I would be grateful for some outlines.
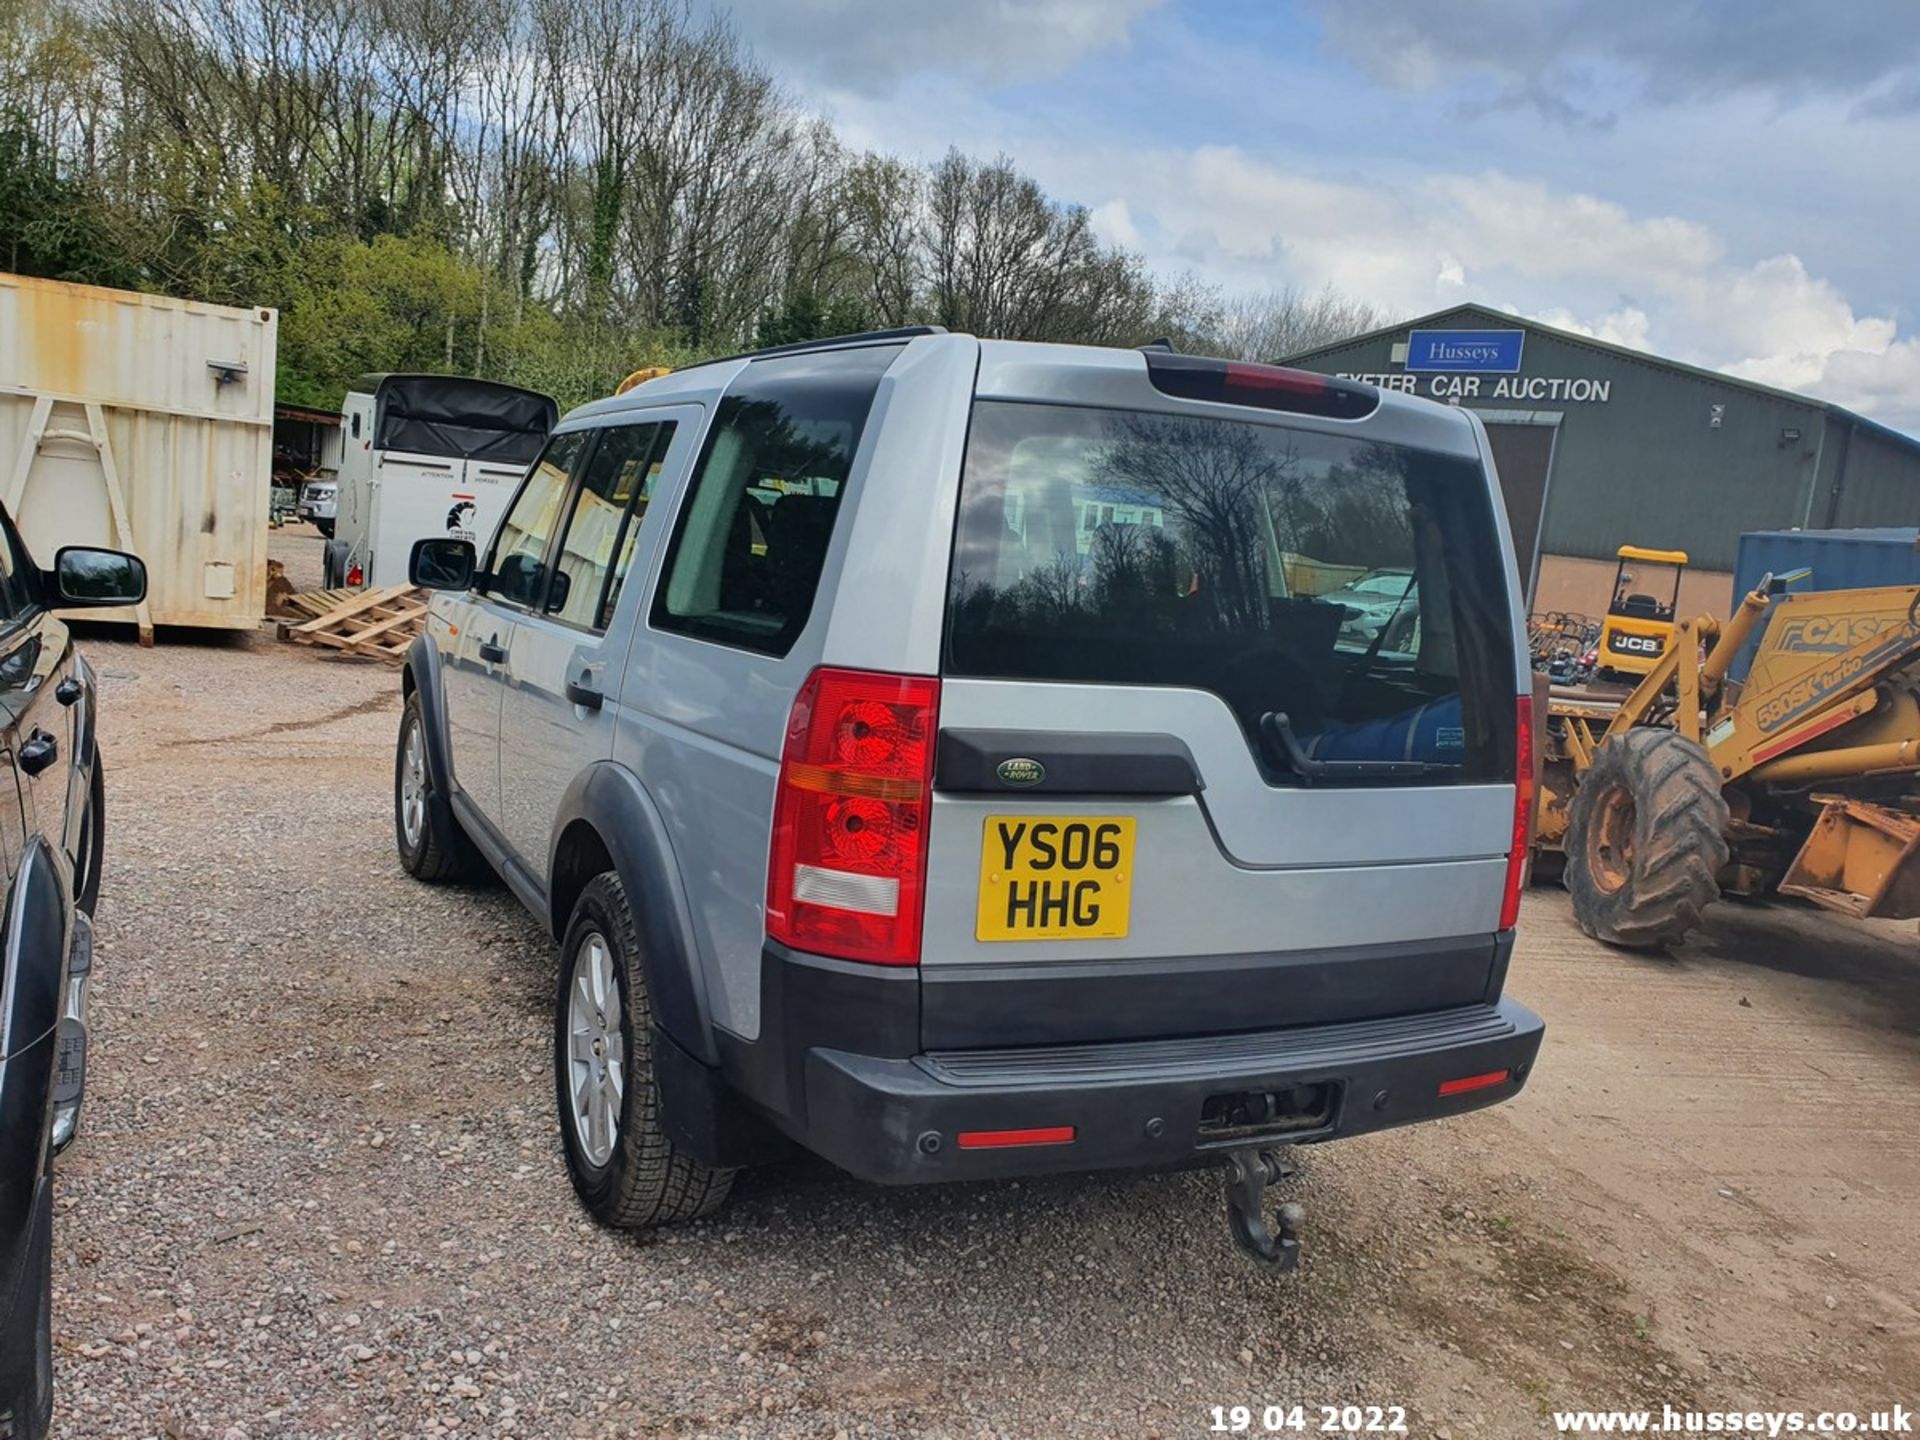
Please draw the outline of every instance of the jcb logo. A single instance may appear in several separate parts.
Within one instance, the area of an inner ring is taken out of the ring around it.
[[[1656,657],[1663,652],[1663,641],[1658,637],[1645,636],[1616,631],[1610,636],[1609,647],[1613,652],[1636,655]]]

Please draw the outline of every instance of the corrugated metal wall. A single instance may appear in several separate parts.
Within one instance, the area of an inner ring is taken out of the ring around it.
[[[148,564],[150,610],[155,623],[251,629],[263,614],[278,316],[270,309],[245,310],[0,274],[0,487],[39,563],[49,563],[59,546],[84,543],[134,549]],[[88,406],[100,406],[123,496],[131,540],[116,534],[98,452],[89,438]],[[131,610],[88,613],[107,618],[133,618]]]
[[[1830,497],[1827,525],[1843,527],[1886,525],[1920,520],[1920,464],[1909,450],[1871,430],[1836,421],[1828,445],[1834,449],[1843,433],[1848,434],[1840,462],[1839,493]]]
[[[1702,569],[1732,570],[1741,531],[1825,524],[1845,420],[1831,426],[1825,406],[1721,381],[1647,357],[1625,355],[1476,308],[1414,323],[1410,328],[1525,329],[1522,377],[1588,378],[1609,382],[1607,401],[1538,400],[1519,404],[1489,395],[1498,377],[1480,376],[1482,394],[1468,402],[1492,423],[1499,410],[1551,411],[1561,416],[1541,548],[1544,553],[1606,559],[1623,543],[1685,549]],[[1835,523],[1867,525],[1911,522],[1920,512],[1920,454],[1863,430],[1854,435]],[[1404,330],[1292,362],[1324,373],[1397,374],[1403,369],[1391,356],[1408,332]],[[1422,376],[1416,393],[1430,394],[1430,377]]]

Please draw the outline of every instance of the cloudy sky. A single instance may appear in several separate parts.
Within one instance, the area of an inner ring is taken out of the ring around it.
[[[1811,392],[1920,434],[1920,4],[1910,0],[1235,0],[732,0],[734,21],[767,63],[853,145],[930,159],[954,144],[976,154],[1007,153],[1058,197],[1089,206],[1105,236],[1137,249],[1162,271],[1191,271],[1229,288],[1332,285],[1409,317],[1468,298],[1768,383]]]

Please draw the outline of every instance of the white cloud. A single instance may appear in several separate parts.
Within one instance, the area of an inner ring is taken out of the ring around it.
[[[1538,312],[1532,316],[1542,323],[1608,343],[1651,352],[1649,317],[1644,310],[1630,306],[1601,316],[1589,324],[1561,306]]]
[[[1115,198],[1092,208],[1089,214],[1089,221],[1096,236],[1105,244],[1137,251],[1141,246],[1141,238],[1124,200]]]
[[[1859,314],[1841,290],[1791,253],[1740,262],[1714,229],[1677,215],[1639,215],[1612,201],[1494,172],[1326,179],[1225,147],[1156,150],[1041,151],[1043,180],[1072,193],[1102,196],[1096,213],[1122,217],[1151,263],[1169,272],[1188,268],[1229,288],[1328,284],[1408,317],[1475,298],[1579,333],[1827,398],[1903,427],[1920,429],[1920,338],[1902,338],[1894,316]]]
[[[871,96],[892,95],[908,77],[924,70],[959,72],[990,82],[1026,80],[1058,73],[1091,54],[1126,41],[1134,23],[1163,0],[856,0],[733,0],[727,10],[743,37],[784,72],[798,74],[836,90]]]

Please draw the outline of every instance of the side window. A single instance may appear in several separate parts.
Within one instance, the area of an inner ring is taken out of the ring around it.
[[[558,554],[558,568],[546,601],[547,612],[570,624],[598,631],[608,625],[633,554],[637,534],[675,426],[671,422],[617,426],[598,431],[598,442],[584,471]]]
[[[770,358],[749,364],[720,403],[680,510],[652,613],[653,626],[777,656],[787,654],[809,617],[844,487],[882,375],[901,351],[898,345]]]
[[[486,569],[492,576],[491,593],[509,603],[532,607],[539,599],[545,587],[544,553],[559,521],[561,509],[573,474],[583,456],[592,432],[571,432],[554,437],[529,473],[496,535]]]
[[[10,524],[0,523],[0,629],[8,626],[34,608],[36,580],[28,571],[32,563],[25,558],[25,549],[16,536]]]

